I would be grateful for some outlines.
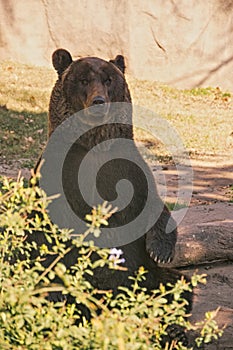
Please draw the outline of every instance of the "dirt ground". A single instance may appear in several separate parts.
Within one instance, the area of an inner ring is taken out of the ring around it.
[[[200,225],[204,222],[209,221],[212,223],[216,220],[224,232],[224,224],[227,222],[230,233],[232,227],[232,241],[233,239],[233,214],[232,195],[231,185],[233,184],[233,157],[216,162],[212,161],[206,162],[195,160],[192,161],[193,175],[193,191],[191,200],[186,216],[180,224],[180,229],[190,227],[190,234],[192,233],[193,225]],[[220,327],[227,326],[221,339],[204,347],[209,350],[225,349],[229,350],[233,348],[233,261],[227,259],[224,255],[221,261],[206,262],[206,264],[189,266],[181,269],[186,274],[191,275],[195,272],[207,274],[207,284],[199,287],[195,289],[194,303],[192,319],[195,322],[201,320],[207,311],[214,310],[220,307],[217,317],[217,321]],[[169,190],[167,196],[167,201],[173,202],[177,195],[177,180],[178,176],[175,167],[167,165],[163,168],[166,175]],[[211,213],[216,203],[219,206],[217,212]],[[203,215],[208,216],[203,221]]]
[[[191,275],[196,271],[207,274],[207,285],[199,286],[195,291],[193,313],[192,320],[195,322],[202,319],[206,311],[214,310],[220,307],[217,319],[220,326],[226,326],[223,336],[220,340],[206,346],[205,349],[211,350],[224,349],[228,350],[233,349],[233,261],[223,259],[223,261],[212,262],[196,266],[190,266],[180,269],[186,274]],[[233,214],[233,205],[229,204],[232,199],[232,191],[230,186],[233,184],[233,165],[232,158],[230,157],[217,162],[212,161],[206,162],[196,160],[192,160],[193,180],[192,184],[193,188],[192,196],[187,215],[181,225],[198,222],[199,224],[202,219],[201,215],[191,209],[200,208],[199,212],[203,209],[203,213],[208,211],[214,203],[222,203],[215,218],[220,222],[225,220],[225,209],[224,205],[230,206]],[[174,165],[166,165],[159,169],[165,177],[168,190],[166,197],[166,201],[173,203],[177,195],[178,181],[179,176]],[[4,175],[12,177],[17,177],[18,171],[21,170],[21,175],[29,179],[30,175],[30,170],[26,169],[20,169],[21,162],[19,161],[11,165],[4,164],[0,164],[0,175]],[[227,218],[233,220],[233,215],[229,214]],[[232,228],[232,236],[233,234],[233,226]]]

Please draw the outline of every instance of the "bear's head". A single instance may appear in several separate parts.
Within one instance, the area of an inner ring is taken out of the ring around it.
[[[95,110],[99,109],[101,111],[106,112],[108,103],[113,102],[130,102],[131,100],[129,91],[124,76],[125,67],[124,56],[118,55],[115,59],[108,61],[95,57],[86,57],[73,61],[69,52],[63,49],[58,49],[53,54],[52,60],[54,67],[57,71],[60,79],[61,79],[64,96],[66,100],[74,112],[93,106],[100,106]]]
[[[95,57],[86,57],[75,60],[73,60],[70,53],[63,49],[58,49],[53,54],[52,59],[53,65],[58,74],[58,80],[56,83],[51,95],[49,113],[49,135],[65,120],[72,115],[82,110],[82,122],[88,125],[93,125],[98,122],[108,123],[121,122],[131,124],[131,107],[129,108],[131,102],[131,98],[127,83],[125,79],[125,63],[123,55],[117,55],[115,59],[108,61]],[[132,139],[132,127],[129,125],[124,127],[126,134]],[[117,105],[117,117],[114,121],[114,112],[116,111],[115,102],[127,102],[127,106],[124,104]]]

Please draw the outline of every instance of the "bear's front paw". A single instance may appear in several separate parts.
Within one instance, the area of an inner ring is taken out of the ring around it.
[[[168,263],[172,261],[174,257],[175,251],[175,246],[171,243],[173,242],[162,240],[164,241],[154,238],[153,241],[148,242],[147,240],[146,244],[146,247],[151,259],[158,263]]]

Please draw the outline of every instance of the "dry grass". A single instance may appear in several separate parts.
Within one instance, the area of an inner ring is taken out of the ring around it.
[[[178,90],[155,82],[141,81],[129,76],[127,78],[132,94],[134,104],[148,108],[167,120],[172,127],[176,129],[190,154],[194,158],[210,158],[215,156],[224,157],[229,156],[231,149],[231,134],[233,130],[232,105],[232,96],[229,92],[224,93],[218,88],[213,88],[186,90]],[[0,136],[0,161],[8,162],[18,159],[23,159],[24,165],[29,167],[33,164],[43,148],[47,137],[47,113],[49,96],[56,77],[55,72],[51,69],[24,65],[11,62],[1,62],[0,67],[0,121],[1,125]],[[146,144],[156,156],[164,161],[170,161],[170,155],[165,146],[149,134],[136,128],[136,138],[138,142]],[[145,119],[145,125],[150,121]]]
[[[129,82],[131,89],[134,103],[149,108],[167,120],[176,129],[184,143],[192,158],[210,158],[216,156],[223,157],[229,157],[231,145],[231,134],[233,131],[233,119],[232,115],[233,109],[233,102],[232,95],[228,92],[223,92],[218,88],[204,88],[188,90],[180,90],[156,83],[157,82],[138,81],[129,77]]]

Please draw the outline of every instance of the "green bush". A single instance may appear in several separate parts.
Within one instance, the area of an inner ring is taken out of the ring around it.
[[[114,297],[110,291],[96,291],[85,276],[93,274],[93,269],[107,265],[111,269],[122,269],[120,255],[114,254],[108,249],[100,249],[94,246],[92,242],[84,241],[90,231],[98,235],[100,224],[107,224],[107,219],[112,213],[111,208],[105,205],[99,207],[86,217],[90,223],[87,232],[76,237],[73,242],[80,250],[80,254],[75,265],[70,271],[61,263],[61,259],[72,248],[65,244],[69,239],[69,231],[59,229],[51,223],[46,210],[49,200],[43,191],[35,185],[36,181],[33,179],[31,187],[25,187],[23,179],[11,181],[4,177],[0,189],[0,333],[0,349],[22,350],[27,349],[37,350],[64,349],[78,349],[82,350],[93,349],[119,350],[138,349],[162,349],[161,340],[169,324],[179,324],[189,330],[199,330],[200,334],[197,339],[198,344],[218,338],[222,332],[217,326],[213,318],[215,312],[206,314],[206,319],[199,325],[191,325],[185,314],[186,301],[181,298],[182,292],[190,290],[199,282],[204,283],[204,276],[193,276],[190,284],[183,279],[178,282],[168,290],[163,286],[149,295],[139,284],[146,276],[146,271],[141,267],[136,276],[131,276],[132,284],[132,289],[120,287],[118,296]],[[34,232],[38,235],[45,233],[47,243],[37,247],[35,243],[29,243],[26,237]],[[90,322],[83,318],[81,323],[77,322],[80,317],[76,307],[80,302],[90,310],[91,318]],[[61,292],[64,296],[64,300],[56,303],[50,301],[46,298],[49,292]],[[49,267],[43,267],[42,263],[46,255],[55,256],[53,261]],[[175,343],[171,345],[167,344],[166,349],[187,349],[187,347]],[[67,304],[65,295],[70,294],[76,299],[76,304]],[[91,258],[93,251],[99,255],[99,260],[92,263]],[[173,300],[169,305],[166,298],[168,294],[173,294]],[[39,256],[32,259],[34,249],[39,250]],[[55,277],[59,277],[64,284],[55,283]]]

